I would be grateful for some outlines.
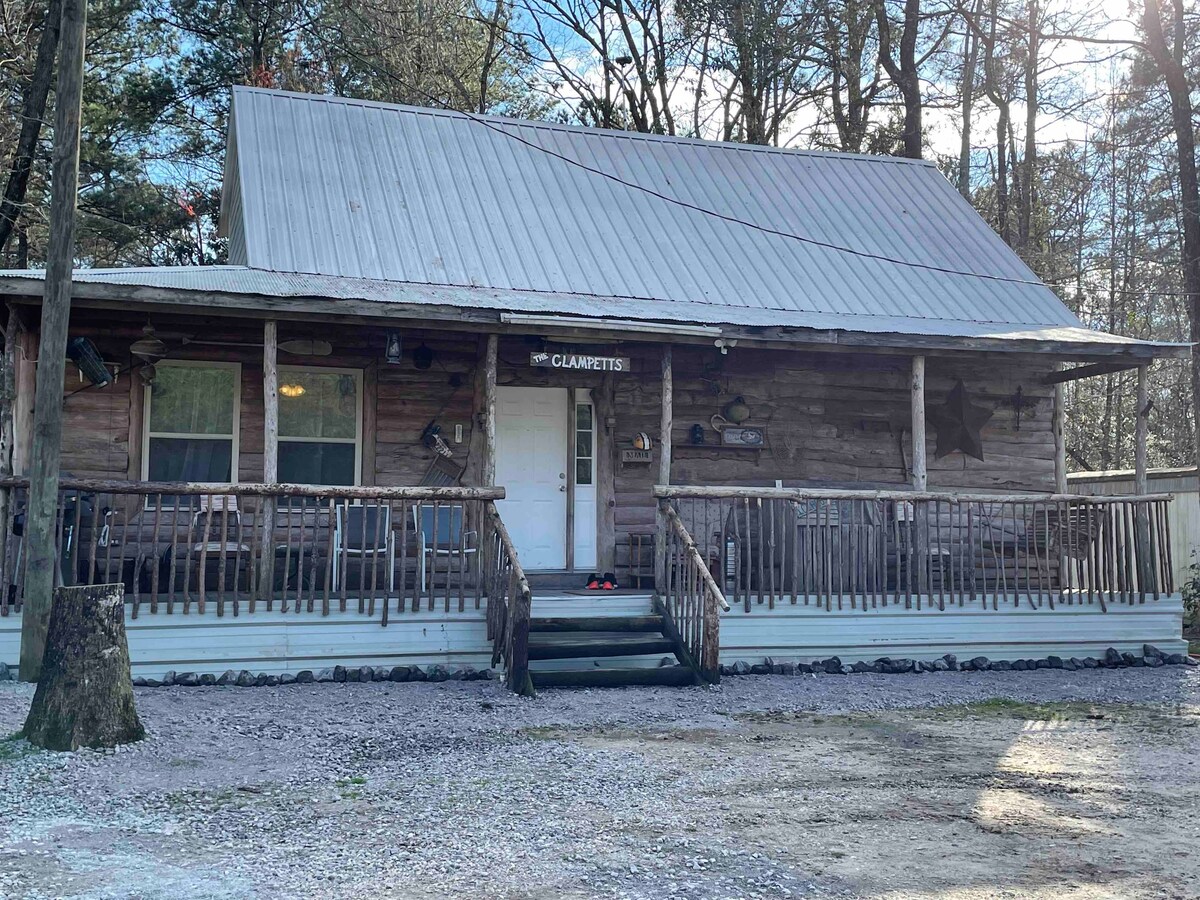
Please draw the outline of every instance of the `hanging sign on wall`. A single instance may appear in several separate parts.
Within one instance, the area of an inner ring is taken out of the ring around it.
[[[531,366],[558,369],[620,373],[630,372],[631,368],[630,358],[573,353],[536,351],[531,353],[530,362]]]

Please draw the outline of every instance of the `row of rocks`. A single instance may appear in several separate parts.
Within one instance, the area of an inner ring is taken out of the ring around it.
[[[1135,667],[1158,667],[1166,665],[1199,666],[1200,661],[1185,654],[1167,654],[1152,645],[1145,644],[1141,656],[1127,652],[1123,653],[1109,647],[1102,658],[1064,658],[1054,655],[1039,659],[991,660],[983,655],[959,662],[954,653],[932,660],[882,657],[872,662],[862,661],[846,664],[837,656],[809,663],[797,662],[777,662],[769,657],[759,664],[751,664],[743,661],[721,666],[721,675],[740,675],[859,674],[864,673],[887,674],[924,673],[952,671],[1028,671],[1038,669],[1056,669],[1073,671],[1087,669]]]
[[[304,670],[294,673],[274,674],[227,670],[221,675],[168,671],[161,680],[137,677],[132,680],[135,687],[179,686],[183,687],[216,686],[259,687],[297,684],[359,682],[441,682],[449,680],[493,680],[496,676],[492,669],[478,670],[468,665],[452,668],[442,665],[431,665],[423,668],[417,665],[344,667],[340,665],[318,671]]]

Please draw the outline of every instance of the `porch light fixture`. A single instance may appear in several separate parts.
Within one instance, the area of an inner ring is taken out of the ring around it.
[[[288,398],[297,398],[305,394],[306,390],[304,386],[300,384],[287,383],[279,386],[278,390],[281,395]]]
[[[387,331],[385,357],[387,363],[393,365],[401,364],[402,356],[402,341],[399,332],[395,331]]]

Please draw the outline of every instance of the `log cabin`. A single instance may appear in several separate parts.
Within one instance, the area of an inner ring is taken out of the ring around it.
[[[67,377],[62,394],[64,424],[58,558],[64,583],[123,583],[134,674],[260,672],[411,663],[497,667],[515,691],[556,684],[697,683],[737,661],[988,656],[996,660],[1139,650],[1144,642],[1183,652],[1165,497],[1145,490],[1147,367],[1189,350],[1086,329],[927,161],[779,149],[601,130],[251,88],[234,89],[220,223],[229,265],[76,271]],[[9,310],[5,346],[11,393],[0,507],[0,661],[17,657],[23,596],[21,515],[30,447],[42,273],[11,270],[0,275]],[[1140,372],[1139,477],[1127,496],[1076,496],[1067,491],[1062,384],[1131,367]]]

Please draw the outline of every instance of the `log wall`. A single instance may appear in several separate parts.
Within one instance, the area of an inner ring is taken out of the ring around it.
[[[785,486],[901,486],[908,483],[910,456],[910,358],[903,355],[768,351],[734,348],[724,357],[714,348],[677,348],[674,355],[674,414],[672,484],[769,486],[782,479]],[[961,378],[974,404],[994,411],[983,431],[984,462],[956,453],[936,459],[936,427],[930,422],[927,448],[930,490],[959,489],[1011,491],[1051,491],[1054,483],[1054,449],[1051,408],[1054,389],[1039,382],[1054,366],[1049,360],[983,355],[927,358],[926,404],[931,415]],[[618,533],[653,529],[654,505],[648,494],[658,472],[653,465],[620,463],[620,447],[629,447],[637,430],[657,435],[660,398],[655,347],[633,348],[635,370],[645,377],[616,379],[616,484]],[[752,413],[744,425],[765,428],[767,448],[761,450],[723,448],[710,420],[741,395]],[[1025,402],[1018,430],[1013,398],[1020,386]],[[705,444],[691,444],[691,429],[702,425]]]
[[[676,346],[674,357],[673,483],[763,485],[899,486],[909,479],[910,357],[905,356],[734,348],[725,356],[711,346]],[[482,354],[477,334],[403,330],[403,363],[393,366],[384,361],[385,332],[379,328],[305,324],[281,321],[279,341],[316,337],[334,344],[331,357],[308,358],[279,353],[279,364],[358,368],[364,370],[364,424],[375,427],[363,437],[364,483],[388,486],[418,485],[435,457],[419,440],[427,423],[437,419],[470,483],[481,467],[469,456],[484,444],[470,439],[479,422],[475,412],[475,374]],[[973,402],[995,412],[983,430],[984,462],[956,453],[936,459],[934,421],[929,426],[929,489],[1051,490],[1055,479],[1051,407],[1053,390],[1039,383],[1054,365],[1046,358],[965,354],[927,358],[927,406],[931,418],[959,377],[964,381]],[[612,439],[605,451],[611,460],[612,486],[598,485],[602,511],[611,495],[616,538],[653,530],[656,463],[622,463],[621,454],[640,430],[659,438],[661,346],[634,342],[587,347],[589,351],[631,357],[633,372],[602,379],[600,374],[531,368],[528,355],[538,341],[505,335],[499,345],[498,384],[599,387],[611,383]],[[139,463],[140,414],[136,375],[125,371],[110,388],[83,390],[73,365],[67,368],[63,469],[78,477],[124,479]],[[174,348],[169,358],[239,361],[242,365],[239,477],[244,481],[261,480],[263,443],[262,325],[251,319],[202,319],[154,313],[158,335]],[[146,321],[143,314],[77,309],[70,334],[90,336],[107,361],[126,367],[132,363],[128,350]],[[740,395],[752,413],[745,424],[766,428],[767,448],[760,450],[723,448],[710,420]],[[433,365],[423,372],[412,365],[413,352],[422,342],[434,351]],[[215,346],[182,343],[184,336],[248,346]],[[1013,399],[1019,386],[1025,399],[1019,430]],[[704,445],[692,444],[692,426],[703,428]],[[454,425],[463,426],[463,442],[453,444]]]

